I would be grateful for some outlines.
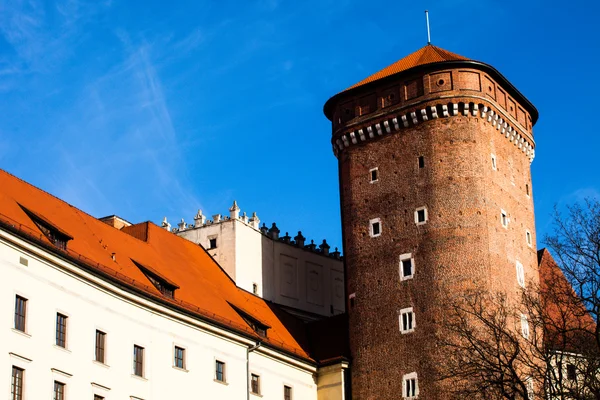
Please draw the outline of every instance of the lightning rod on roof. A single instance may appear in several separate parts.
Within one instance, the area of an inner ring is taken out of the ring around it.
[[[427,38],[428,36],[427,44],[431,44],[430,29],[429,21],[429,17],[428,10],[425,10],[426,19],[427,29]]]

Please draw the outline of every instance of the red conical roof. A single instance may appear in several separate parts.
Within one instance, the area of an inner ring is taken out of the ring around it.
[[[395,74],[412,68],[418,66],[439,62],[448,61],[470,61],[470,59],[448,51],[433,45],[429,44],[405,57],[361,81],[345,90],[349,90],[366,84]]]

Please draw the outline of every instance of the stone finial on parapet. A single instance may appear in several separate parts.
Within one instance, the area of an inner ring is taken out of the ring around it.
[[[315,251],[316,247],[316,244],[314,244],[314,239],[313,241],[312,239],[310,244],[305,246],[305,248],[311,251]]]
[[[340,257],[341,253],[339,252],[337,247],[336,246],[335,251],[330,254],[331,256],[332,257],[336,259],[340,259]]]
[[[213,215],[213,221],[214,223],[218,223],[221,222],[222,215],[220,214],[217,214]]]
[[[324,255],[328,255],[329,253],[330,247],[327,243],[325,239],[324,239],[321,245],[319,245],[319,247],[321,251]]]
[[[268,231],[269,236],[274,240],[278,240],[279,236],[280,230],[277,228],[276,223],[273,223],[271,228]]]
[[[298,247],[304,247],[305,242],[306,238],[302,235],[301,231],[298,231],[298,235],[294,237],[295,242]]]
[[[240,209],[237,204],[236,200],[235,199],[231,208],[229,208],[230,215],[230,219],[238,219],[240,213]]]
[[[288,243],[289,244],[291,239],[291,235],[290,237],[287,231],[285,235],[286,236],[283,236],[280,240],[284,242],[284,243]]]
[[[253,213],[250,219],[249,218],[249,223],[253,228],[258,229],[259,229],[260,220],[259,219],[256,212],[253,212]]]
[[[171,230],[171,226],[170,223],[168,223],[166,215],[163,219],[162,224],[161,222],[161,227],[169,231]]]
[[[269,230],[265,223],[263,223],[262,227],[260,229],[261,233],[265,235],[267,235]]]
[[[194,218],[194,227],[200,227],[204,225],[206,221],[206,216],[203,215],[201,210],[199,209],[197,213]]]
[[[241,221],[247,224],[249,219],[248,218],[246,212],[243,212],[241,216],[240,217]]]
[[[179,231],[182,231],[186,229],[187,225],[185,222],[186,221],[182,218],[180,222],[179,224],[178,222],[178,227]]]

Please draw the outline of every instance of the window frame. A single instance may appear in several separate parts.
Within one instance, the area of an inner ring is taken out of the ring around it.
[[[379,176],[378,167],[376,167],[369,170],[369,183],[375,183],[379,181]],[[373,173],[375,172],[376,179],[373,179]]]
[[[95,333],[95,344],[94,361],[101,363],[106,365],[106,336],[107,336],[106,332],[96,328]],[[101,339],[101,346],[99,346],[99,336]],[[101,355],[101,360],[99,356],[99,355]]]
[[[519,261],[517,260],[515,264],[516,265],[517,281],[520,287],[525,288],[525,280],[524,269],[523,264]]]
[[[187,359],[186,348],[180,345],[175,344],[173,348],[173,367],[179,369],[183,370],[187,370]],[[179,350],[181,354],[181,358],[177,355]],[[177,365],[179,360],[181,361],[181,366]]]
[[[416,317],[414,312],[413,307],[409,307],[400,310],[399,315],[399,325],[401,334],[406,334],[414,332],[416,325]],[[407,328],[405,329],[404,325],[405,315],[407,323]],[[410,319],[407,317],[410,316]]]
[[[406,253],[399,256],[399,267],[400,281],[404,281],[407,280],[412,279],[414,278],[415,270],[415,262],[414,258],[411,253]],[[411,268],[411,274],[405,276],[404,273],[404,263],[406,260],[410,260]]]
[[[415,399],[418,397],[419,393],[418,376],[416,372],[410,372],[412,373],[405,374],[402,379],[402,399]],[[413,382],[412,393],[409,393],[410,388],[409,387],[408,382]]]
[[[218,235],[212,235],[207,238],[209,243],[208,244],[208,250],[218,249]],[[214,247],[213,244],[213,240],[214,242]]]
[[[293,400],[293,387],[289,385],[284,384],[284,400]],[[285,393],[288,391],[285,389],[289,389],[289,393]]]
[[[214,368],[215,373],[214,380],[221,383],[227,383],[226,366],[226,362],[222,361],[218,359],[215,359]],[[219,379],[219,375],[220,373],[221,377]],[[219,371],[219,367],[221,367],[220,369]]]
[[[18,331],[23,333],[27,333],[27,307],[28,299],[16,293],[15,298],[14,321],[13,328]],[[19,301],[22,300],[23,307],[20,310],[19,305]],[[22,315],[18,312],[22,311]]]
[[[530,330],[529,323],[527,315],[523,314],[522,313],[520,317],[521,325],[521,333],[524,338],[528,340],[530,336]]]
[[[507,212],[503,209],[501,209],[501,213],[500,220],[502,226],[506,229],[508,228],[509,221]]]
[[[15,365],[12,365],[11,380],[11,395],[10,400],[23,400],[24,396],[23,397],[24,387],[25,369],[19,367]]]
[[[369,231],[370,237],[374,238],[377,237],[381,236],[382,232],[382,225],[381,218],[375,218],[369,220]],[[375,224],[378,224],[378,229],[379,231],[376,235],[374,232],[374,228]]]
[[[66,398],[66,384],[63,382],[59,382],[61,381],[54,380],[53,399],[54,400],[65,400]]]
[[[145,378],[145,347],[135,344],[133,346],[133,369],[132,373],[133,375],[141,378]],[[139,365],[139,371],[137,370]]]
[[[428,221],[428,211],[426,206],[422,206],[415,209],[414,216],[414,220],[416,225],[418,226],[426,224]],[[419,221],[419,211],[423,211],[424,216],[424,220],[423,221]]]
[[[68,320],[69,316],[61,312],[57,312],[56,315],[55,338],[55,345],[63,349],[67,349],[68,337]]]
[[[250,393],[256,395],[261,395],[261,377],[259,374],[255,373],[251,373],[250,380]],[[255,385],[255,381],[256,383],[256,388]],[[256,378],[256,380],[253,379]]]

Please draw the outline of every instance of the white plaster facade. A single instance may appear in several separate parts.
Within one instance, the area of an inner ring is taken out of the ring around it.
[[[203,246],[235,282],[237,286],[275,303],[306,312],[326,316],[336,315],[344,312],[345,308],[343,262],[337,253],[329,253],[327,249],[319,248],[315,245],[304,245],[304,238],[299,242],[279,237],[278,231],[269,230],[265,227],[259,229],[259,220],[255,212],[250,219],[244,214],[240,216],[240,210],[235,202],[228,217],[224,217],[219,214],[213,216],[213,220],[209,220],[199,211],[194,218],[194,223],[189,225],[182,221],[173,231],[180,236]],[[210,239],[216,239],[216,247],[211,248]],[[170,230],[170,225],[164,220],[163,227]]]
[[[93,399],[95,394],[107,399],[163,400],[168,399],[234,399],[259,398],[248,394],[246,363],[247,349],[256,344],[252,340],[203,321],[182,314],[110,283],[4,230],[0,230],[0,263],[3,273],[0,294],[0,326],[1,332],[0,353],[5,393],[10,393],[10,376],[13,365],[24,370],[24,400],[51,399],[55,380],[66,384],[66,399]],[[284,384],[293,388],[292,399],[334,399],[319,395],[317,386],[317,368],[312,364],[266,347],[260,347],[249,354],[249,371],[261,376],[261,398],[266,399],[283,399]],[[15,295],[27,298],[26,333],[14,329]],[[56,312],[68,316],[66,350],[55,345]],[[106,332],[106,360],[104,364],[94,361],[96,329]],[[133,344],[144,347],[144,378],[133,375]],[[185,371],[174,367],[174,346],[183,347],[186,353]],[[226,385],[215,381],[215,359],[226,363]],[[20,263],[21,256],[27,259],[27,266]]]

